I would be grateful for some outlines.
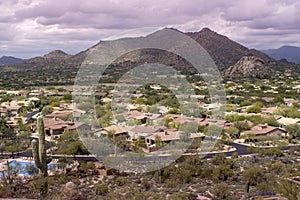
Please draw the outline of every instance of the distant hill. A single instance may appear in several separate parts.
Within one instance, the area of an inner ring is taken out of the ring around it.
[[[294,62],[295,63],[300,64],[300,47],[290,46],[283,46],[277,49],[273,49],[263,50],[261,51],[265,53],[268,55],[273,58],[277,60],[285,59],[290,62]]]
[[[71,55],[69,55],[66,53],[60,50],[55,50],[43,56],[33,58],[26,60],[19,64],[26,66],[38,66],[38,67],[42,65],[44,66],[47,65],[52,66],[50,65],[55,65],[60,64],[66,60],[67,59],[71,57]]]
[[[0,65],[8,65],[21,63],[23,61],[22,59],[10,56],[2,56],[0,59]]]

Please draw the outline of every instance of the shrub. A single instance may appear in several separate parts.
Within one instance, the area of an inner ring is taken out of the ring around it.
[[[104,183],[96,185],[95,189],[95,193],[98,195],[105,196],[109,191],[108,186]]]

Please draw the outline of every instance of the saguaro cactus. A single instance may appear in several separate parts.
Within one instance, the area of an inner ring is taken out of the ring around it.
[[[47,164],[51,162],[51,158],[48,158],[47,160],[45,141],[45,135],[43,118],[41,117],[40,116],[37,120],[37,124],[39,137],[39,143],[38,145],[36,140],[32,140],[32,152],[35,163],[39,170],[39,174],[46,176],[48,175],[48,169]]]

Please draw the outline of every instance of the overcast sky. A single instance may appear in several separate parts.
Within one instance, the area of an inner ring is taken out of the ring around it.
[[[264,49],[277,48],[283,45],[289,45],[300,46],[300,0],[294,0],[171,0],[0,0],[0,56],[9,55],[26,58],[45,54],[56,49],[60,49],[68,53],[73,54],[82,51],[103,39],[130,29],[148,27],[172,27],[184,31],[199,31],[205,26],[250,48]]]

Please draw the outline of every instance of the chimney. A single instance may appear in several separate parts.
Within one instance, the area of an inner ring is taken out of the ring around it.
[[[259,126],[263,129],[266,128],[267,128],[268,124],[266,123]]]

